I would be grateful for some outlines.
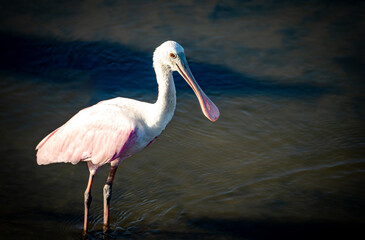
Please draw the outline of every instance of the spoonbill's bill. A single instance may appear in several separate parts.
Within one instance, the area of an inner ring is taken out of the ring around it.
[[[158,97],[156,103],[149,103],[121,97],[103,101],[80,111],[67,122],[49,134],[36,146],[37,154],[37,163],[41,165],[62,162],[75,164],[80,162],[87,162],[90,173],[88,183],[84,195],[84,235],[87,231],[89,210],[92,199],[90,194],[94,176],[98,168],[110,162],[111,168],[103,191],[104,203],[104,217],[103,228],[106,232],[109,227],[109,209],[111,197],[113,180],[119,164],[125,159],[149,145],[159,136],[173,116],[176,104],[176,92],[172,72],[177,70],[194,91],[198,99],[204,115],[211,121],[216,121],[219,116],[219,110],[200,88],[190,70],[182,47],[174,41],[167,41],[155,49],[153,57],[153,65],[156,75],[158,86]]]

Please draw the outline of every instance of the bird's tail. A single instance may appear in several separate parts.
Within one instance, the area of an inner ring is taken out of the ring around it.
[[[59,162],[57,161],[52,161],[51,155],[50,153],[52,149],[48,149],[50,148],[46,146],[44,146],[47,142],[47,141],[51,139],[51,137],[61,128],[58,128],[49,134],[36,146],[35,150],[37,150],[37,164],[40,165],[44,165],[56,162]]]

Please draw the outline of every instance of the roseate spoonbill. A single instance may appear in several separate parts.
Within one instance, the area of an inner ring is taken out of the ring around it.
[[[104,207],[103,231],[107,231],[109,227],[109,209],[112,191],[112,185],[117,168],[122,161],[150,144],[159,136],[173,116],[176,104],[176,92],[172,72],[177,70],[194,91],[198,99],[204,115],[211,121],[216,121],[219,116],[219,110],[200,88],[190,70],[182,47],[174,41],[166,41],[155,49],[153,56],[153,65],[156,75],[158,86],[158,97],[156,103],[148,103],[120,97],[103,101],[80,111],[67,122],[44,138],[36,147],[37,153],[37,161],[39,165],[62,162],[75,164],[81,161],[87,163],[90,173],[88,183],[84,195],[84,234],[87,233],[89,209],[92,200],[91,191],[94,176],[99,167],[110,162],[111,168],[106,183],[103,189]]]

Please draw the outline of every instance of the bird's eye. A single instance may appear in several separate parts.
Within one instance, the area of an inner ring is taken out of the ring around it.
[[[170,57],[172,58],[176,58],[176,55],[174,53],[170,53]]]

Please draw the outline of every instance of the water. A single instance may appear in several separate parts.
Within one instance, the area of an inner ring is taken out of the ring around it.
[[[153,145],[124,162],[118,170],[113,188],[110,239],[245,239],[339,237],[350,238],[364,225],[365,194],[363,189],[365,165],[364,152],[364,117],[363,2],[269,1],[208,1],[201,5],[188,1],[150,3],[143,1],[71,1],[52,3],[40,1],[36,4],[19,1],[3,3],[0,19],[0,108],[1,140],[0,197],[1,204],[0,237],[6,239],[80,239],[83,219],[83,193],[89,176],[86,164],[60,164],[36,166],[34,147],[45,135],[62,124],[81,109],[104,99],[122,96],[153,102],[158,94],[152,65],[153,49],[165,40],[174,39],[183,45],[193,73],[200,85],[221,111],[221,118],[213,124],[203,116],[196,98],[187,84],[176,73],[177,108],[172,122]],[[102,239],[102,189],[109,170],[107,165],[97,173],[93,187],[89,239]]]

